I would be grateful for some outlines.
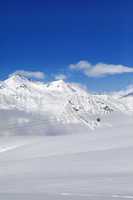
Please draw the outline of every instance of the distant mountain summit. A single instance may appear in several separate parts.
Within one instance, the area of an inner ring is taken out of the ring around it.
[[[15,89],[15,88],[20,86],[24,84],[27,84],[29,82],[28,79],[21,75],[17,74],[10,76],[6,81],[5,79],[4,83],[7,87]]]

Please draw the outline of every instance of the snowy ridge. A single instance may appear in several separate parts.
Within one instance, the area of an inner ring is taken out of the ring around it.
[[[112,96],[116,99],[119,99],[122,103],[126,105],[129,111],[133,112],[133,85],[129,85],[131,86],[127,87],[127,89],[117,92],[114,92]]]

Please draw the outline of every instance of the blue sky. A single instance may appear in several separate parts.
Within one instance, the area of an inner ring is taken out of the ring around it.
[[[58,74],[64,74],[68,77],[68,81],[78,82],[87,85],[90,90],[99,91],[106,91],[123,89],[128,85],[133,84],[133,73],[110,74],[98,77],[86,75],[83,70],[73,70],[69,69],[70,64],[75,64],[82,60],[86,61],[92,65],[92,69],[98,63],[112,64],[117,67],[118,64],[128,67],[133,68],[133,12],[133,0],[110,0],[112,1],[106,0],[70,0],[65,1],[57,0],[25,0],[21,1],[15,0],[5,0],[0,2],[0,79],[5,79],[10,74],[17,70],[34,71],[43,71],[46,75],[44,81],[53,79],[54,76]]]

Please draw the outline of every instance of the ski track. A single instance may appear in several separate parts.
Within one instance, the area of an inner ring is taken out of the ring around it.
[[[21,147],[25,145],[26,144],[22,144],[20,145],[16,145],[5,147],[1,147],[0,149],[0,153],[1,153],[15,149]]]
[[[97,194],[99,195],[89,194],[91,195],[87,194],[82,194],[74,193],[70,193],[62,192],[64,193],[60,193],[59,195],[66,196],[73,196],[88,197],[104,197],[104,195],[101,195]],[[107,197],[105,194],[106,198],[110,198],[110,197],[114,198],[129,199],[133,199],[133,196],[129,195],[123,195],[113,194],[110,196],[108,195]]]

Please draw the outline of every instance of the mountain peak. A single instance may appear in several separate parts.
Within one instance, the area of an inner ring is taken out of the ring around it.
[[[74,86],[71,85],[71,83],[68,83],[63,80],[58,80],[54,81],[48,84],[48,89],[52,91],[55,91],[64,93],[69,94],[73,94],[73,92],[76,92],[76,88],[75,90]]]
[[[61,80],[58,80],[51,82],[51,84],[56,85],[66,85],[66,82],[64,80],[60,79]]]
[[[65,81],[61,80],[55,80],[57,81],[50,82],[49,87],[49,88],[53,89],[52,88],[54,89],[61,88],[66,88],[67,87],[67,83]]]
[[[24,78],[26,77],[20,74],[13,74],[11,75],[10,75],[8,79],[12,79],[16,80],[20,79],[18,80],[22,79],[20,80],[25,79],[26,79],[28,78]]]
[[[11,87],[15,88],[13,87],[18,87],[22,85],[27,83],[28,81],[29,83],[29,80],[23,76],[19,74],[14,74],[10,76],[9,77],[8,79],[4,81],[7,86],[11,88]]]

